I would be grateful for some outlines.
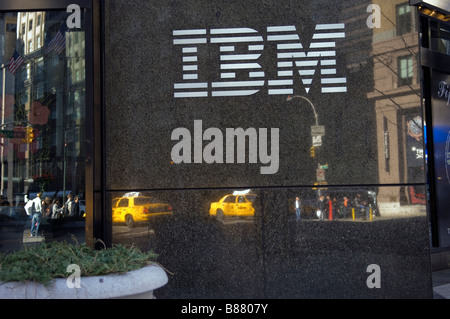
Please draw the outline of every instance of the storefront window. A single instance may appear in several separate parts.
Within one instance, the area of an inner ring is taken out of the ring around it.
[[[72,234],[84,242],[85,158],[85,40],[84,22],[80,28],[68,28],[66,21],[69,15],[66,11],[25,11],[21,12],[0,12],[0,45],[1,75],[0,79],[1,133],[0,149],[1,169],[0,250],[13,250],[27,243],[63,239]],[[44,202],[43,214],[37,236],[31,236],[31,220],[25,208],[27,203],[39,195]],[[78,204],[67,203],[70,194],[73,201],[78,196]],[[83,13],[81,10],[79,18],[84,21]]]
[[[450,55],[450,25],[439,21],[432,20],[430,21],[431,33],[431,48],[434,50]]]

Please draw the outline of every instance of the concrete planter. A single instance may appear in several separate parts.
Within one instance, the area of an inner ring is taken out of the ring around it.
[[[46,286],[33,282],[16,282],[0,283],[0,299],[100,299],[123,298],[150,299],[154,299],[153,291],[163,286],[169,281],[166,273],[159,265],[153,264],[142,268],[122,274],[115,274],[102,276],[80,277],[80,288],[69,288],[67,284],[67,279],[63,278],[56,279],[50,284]]]

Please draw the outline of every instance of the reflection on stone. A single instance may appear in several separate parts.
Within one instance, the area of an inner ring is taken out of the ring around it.
[[[132,227],[137,223],[147,223],[152,224],[158,219],[172,215],[172,208],[169,204],[160,202],[159,200],[153,197],[142,195],[138,192],[125,193],[122,197],[113,198],[112,203],[112,223],[125,223],[128,227]]]
[[[426,272],[417,272],[417,268],[427,269],[429,247],[425,204],[403,205],[378,203],[377,189],[357,187],[333,187],[319,188],[257,188],[241,190],[171,190],[146,192],[145,196],[169,203],[173,206],[172,215],[158,223],[136,224],[132,228],[119,224],[113,224],[113,244],[135,245],[144,250],[153,249],[159,256],[158,261],[177,275],[170,278],[167,287],[158,292],[158,298],[264,298],[286,297],[313,298],[332,297],[338,288],[341,297],[402,296],[403,291],[396,288],[397,284],[407,288],[410,296],[419,296],[427,293],[426,278],[421,276]],[[241,204],[236,200],[242,195],[245,200],[247,195],[254,196],[251,206],[245,209],[254,213],[251,217],[229,214],[220,219],[209,210],[217,211],[217,205],[233,197],[232,205],[236,208]],[[376,292],[369,292],[365,282],[367,275],[366,269],[369,264],[379,264],[383,275],[383,288]],[[419,287],[392,275],[391,272],[407,273],[423,283]],[[323,196],[325,202],[322,221],[317,214],[318,196]],[[295,203],[296,196],[301,201],[301,220],[296,222]],[[388,193],[397,187],[385,187],[384,192]],[[110,199],[116,198],[124,194],[111,194]],[[409,239],[411,232],[415,237],[414,241]]]
[[[114,226],[113,240],[139,243],[158,252],[162,263],[177,274],[159,294],[163,298],[249,298],[382,297],[427,296],[429,289],[428,223],[425,207],[426,194],[421,143],[417,126],[407,124],[421,116],[420,80],[418,74],[418,34],[407,2],[393,1],[379,4],[380,11],[391,15],[375,27],[367,24],[367,4],[330,5],[329,1],[282,1],[289,9],[289,15],[279,9],[281,1],[247,1],[240,3],[238,15],[233,6],[223,6],[218,16],[210,1],[192,0],[168,7],[163,3],[139,4],[140,11],[121,0],[114,0],[123,6],[107,5],[108,19],[122,22],[143,21],[145,30],[151,30],[154,41],[148,42],[146,32],[132,37],[122,35],[123,24],[110,25],[105,38],[107,72],[122,76],[106,78],[106,136],[110,139],[107,162],[106,186],[111,200],[119,195],[114,190],[129,189],[149,190],[151,195],[172,206],[173,216],[157,227],[127,230]],[[259,165],[249,165],[259,159],[254,138],[241,143],[245,160],[231,159],[227,165],[222,153],[226,128],[279,128],[279,166],[275,174],[260,174]],[[177,165],[172,153],[174,145],[171,135],[178,128],[187,128],[177,154],[191,161],[189,165]],[[366,282],[368,265],[380,265],[382,275],[382,289],[368,289]],[[123,46],[137,48],[137,58],[147,62],[142,66],[121,64],[126,55]],[[241,35],[253,30],[268,32],[250,45]],[[255,70],[242,69],[243,61],[226,62],[243,58],[253,60]],[[235,189],[250,189],[256,200],[248,201],[245,194],[233,194]],[[225,32],[220,41],[240,41],[226,44],[216,43],[214,32]],[[192,16],[203,19],[204,29],[194,28]],[[144,71],[149,71],[138,87],[129,87]],[[199,124],[214,129],[205,139]],[[287,95],[307,97],[294,102],[286,101]],[[214,135],[222,146],[208,143]],[[149,127],[153,129],[140,131],[135,127]],[[234,94],[244,86],[241,97]],[[197,141],[190,133],[197,131]],[[216,0],[214,7],[225,1]]]
[[[211,203],[209,213],[210,216],[215,216],[219,220],[223,220],[224,218],[233,217],[237,218],[254,217],[255,213],[255,208],[253,207],[253,203],[256,199],[257,195],[247,192],[234,192],[233,194],[229,194],[222,197],[219,201]]]

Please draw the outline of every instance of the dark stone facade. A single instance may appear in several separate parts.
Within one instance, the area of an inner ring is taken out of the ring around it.
[[[402,205],[402,213],[379,209],[376,216],[376,206],[390,207],[384,203],[372,203],[373,218],[368,218],[355,207],[356,215],[320,221],[315,215],[318,193],[354,199],[357,193],[397,192],[412,185],[425,193],[425,178],[414,174],[414,180],[401,177],[388,181],[380,179],[378,122],[375,110],[375,100],[367,98],[376,86],[373,45],[374,30],[366,25],[368,3],[352,1],[231,1],[221,0],[157,1],[114,0],[105,2],[105,25],[106,183],[109,202],[127,192],[147,193],[172,206],[174,213],[170,218],[150,227],[113,225],[113,242],[132,243],[160,253],[160,262],[176,275],[169,277],[169,284],[156,293],[158,298],[419,298],[432,296],[429,258],[428,222],[425,205]],[[219,220],[209,215],[210,204],[235,190],[251,189],[258,197],[254,217],[243,219],[235,217]],[[230,128],[247,130],[245,151],[239,154],[238,141],[232,146],[225,136]],[[381,288],[369,288],[367,281],[372,274],[368,267],[374,264],[380,268]],[[293,206],[296,195],[303,200],[305,215],[300,222],[296,222]],[[313,142],[311,128],[315,123],[326,128],[323,136]],[[325,163],[325,186],[317,191],[315,183],[322,180],[316,169]],[[308,101],[303,98],[288,100],[287,96],[303,96],[310,100],[317,114],[318,124]],[[320,144],[311,158],[311,147],[314,142]],[[271,165],[273,169],[268,175],[260,169]],[[408,176],[409,167],[400,167],[406,173],[398,176]],[[235,157],[226,158],[231,149]]]

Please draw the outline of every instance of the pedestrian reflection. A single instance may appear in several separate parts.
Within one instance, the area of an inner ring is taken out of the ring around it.
[[[325,194],[323,188],[318,196],[315,192],[309,196],[303,196],[302,200],[297,196],[293,198],[289,199],[289,208],[292,218],[297,221],[304,220],[336,220],[359,221],[371,221],[376,217],[381,216],[378,206],[376,196],[376,192],[363,190],[356,192],[352,200],[350,198],[355,191],[338,190],[328,190]]]

